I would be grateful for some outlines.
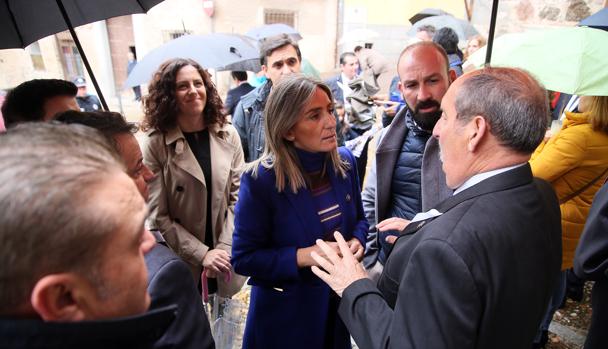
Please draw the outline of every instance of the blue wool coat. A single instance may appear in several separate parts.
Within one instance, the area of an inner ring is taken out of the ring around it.
[[[296,262],[296,250],[314,245],[316,239],[323,238],[323,229],[309,189],[302,189],[295,193],[288,189],[280,193],[275,189],[275,172],[261,167],[255,179],[249,171],[243,174],[235,215],[235,229],[233,239],[232,264],[237,273],[251,277],[249,283],[252,287],[250,305],[242,348],[323,348],[329,315],[337,325],[333,328],[334,348],[351,348],[348,333],[337,315],[337,304],[330,304],[331,289],[308,268],[298,269]],[[334,174],[333,169],[329,169],[331,184],[339,204],[342,215],[342,226],[340,230],[346,240],[356,236],[364,247],[368,225],[363,212],[354,156],[347,149],[339,148],[340,157],[350,163],[346,179]]]

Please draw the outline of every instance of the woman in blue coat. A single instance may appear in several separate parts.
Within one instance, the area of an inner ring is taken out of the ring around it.
[[[236,205],[232,263],[236,273],[251,277],[249,282],[252,286],[250,304],[242,348],[351,348],[349,335],[337,312],[339,297],[310,271],[310,266],[317,265],[310,255],[311,251],[322,252],[314,243],[318,239],[333,242],[332,246],[336,247],[332,232],[338,231],[345,235],[351,249],[360,260],[363,255],[365,237],[368,227],[363,211],[354,156],[348,150],[337,147],[331,92],[328,87],[319,81],[299,75],[293,75],[282,79],[273,89],[268,99],[265,111],[265,126],[266,148],[261,158],[250,164],[242,177],[238,201]]]

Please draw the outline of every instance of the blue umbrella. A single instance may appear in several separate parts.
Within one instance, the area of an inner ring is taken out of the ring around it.
[[[585,26],[599,29],[608,31],[608,7],[606,7],[594,14],[582,20],[577,24],[580,26]]]
[[[130,73],[124,85],[125,88],[148,83],[159,66],[167,60],[175,58],[190,58],[199,63],[202,67],[217,70],[248,70],[257,72],[260,68],[259,57],[259,51],[255,42],[251,39],[240,35],[215,33],[204,35],[186,35],[171,41],[151,51],[140,60]]]
[[[271,37],[276,35],[285,34],[289,35],[293,40],[298,41],[302,39],[302,36],[293,28],[285,24],[279,23],[273,24],[265,25],[251,29],[245,35],[255,39],[259,41],[268,37]]]

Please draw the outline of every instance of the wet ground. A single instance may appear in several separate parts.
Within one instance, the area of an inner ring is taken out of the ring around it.
[[[550,336],[549,342],[546,349],[576,349],[583,348],[584,341],[591,317],[590,295],[593,282],[587,282],[585,286],[585,291],[583,300],[579,303],[568,299],[564,308],[559,310],[554,316]]]

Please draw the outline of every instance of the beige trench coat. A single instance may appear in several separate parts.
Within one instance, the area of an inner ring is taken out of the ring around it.
[[[202,269],[202,261],[209,248],[205,244],[207,191],[203,172],[179,127],[176,127],[165,134],[159,131],[151,130],[142,138],[142,145],[144,162],[157,176],[149,186],[150,194],[149,204],[150,212],[147,224],[150,229],[156,229],[160,231],[171,248],[190,265],[195,280],[199,280]],[[232,238],[234,227],[234,209],[239,190],[241,169],[244,159],[239,136],[235,128],[228,124],[222,127],[215,125],[209,126],[212,176],[211,216],[214,246],[231,254]],[[230,297],[240,290],[246,278],[233,273],[230,282],[226,283],[222,277],[218,278],[218,292],[220,296]]]

